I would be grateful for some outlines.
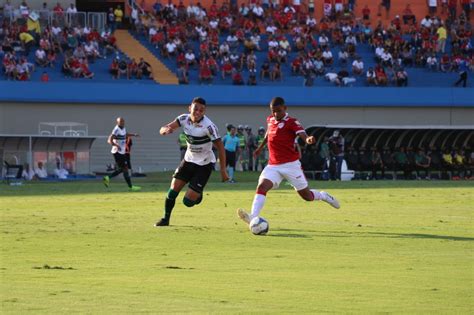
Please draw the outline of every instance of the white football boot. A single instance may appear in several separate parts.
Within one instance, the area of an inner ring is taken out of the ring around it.
[[[250,217],[248,213],[243,209],[239,208],[237,211],[237,213],[240,219],[244,221],[247,224],[251,223],[250,222]]]
[[[322,201],[324,201],[329,204],[333,207],[337,209],[341,208],[340,207],[340,205],[337,199],[332,196],[328,193],[324,191],[320,191],[321,195],[323,196]]]

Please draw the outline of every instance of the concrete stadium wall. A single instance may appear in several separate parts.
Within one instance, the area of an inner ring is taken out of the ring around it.
[[[158,133],[159,128],[187,110],[187,106],[179,105],[142,105],[76,104],[18,103],[2,102],[0,106],[0,134],[38,134],[38,126],[40,122],[78,122],[88,124],[89,136],[108,136],[115,124],[115,118],[121,116],[125,118],[128,131],[140,133],[141,137],[135,141],[132,154],[132,162],[135,168],[141,166],[144,171],[153,171],[176,168],[179,157],[177,142],[177,135],[161,136]],[[299,119],[305,127],[331,125],[350,125],[371,126],[375,125],[394,126],[408,125],[425,126],[474,126],[474,108],[453,108],[441,107],[431,108],[409,107],[315,107],[289,106],[288,112]],[[206,113],[218,125],[221,135],[225,133],[225,123],[248,124],[255,131],[260,126],[265,126],[265,119],[270,114],[266,105],[244,106],[246,107],[209,105]],[[94,143],[91,153],[91,171],[103,171],[106,164],[111,163],[110,147],[102,138]]]

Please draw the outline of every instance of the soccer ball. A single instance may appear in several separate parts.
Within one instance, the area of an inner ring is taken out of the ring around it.
[[[267,220],[262,217],[255,217],[250,221],[249,226],[250,231],[255,235],[264,235],[268,232],[269,228],[269,224]]]

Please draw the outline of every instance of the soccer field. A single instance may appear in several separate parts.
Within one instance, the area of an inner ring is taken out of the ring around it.
[[[20,314],[87,313],[91,314],[144,313],[372,313],[376,312],[473,314],[474,310],[474,182],[432,181],[310,182],[311,187],[327,190],[340,200],[342,209],[336,210],[324,203],[305,202],[287,185],[270,192],[262,214],[271,223],[268,236],[253,236],[235,214],[238,207],[250,208],[258,174],[237,174],[238,184],[221,184],[215,176],[208,186],[202,204],[193,208],[186,208],[181,201],[183,193],[178,197],[170,227],[156,229],[152,224],[162,216],[165,193],[168,188],[170,175],[161,173],[142,180],[133,180],[144,189],[140,193],[128,193],[122,178],[113,181],[108,190],[98,181],[55,183],[28,183],[22,186],[0,185],[1,242],[0,271],[1,314]]]

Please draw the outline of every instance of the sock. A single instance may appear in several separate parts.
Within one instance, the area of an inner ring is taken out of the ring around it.
[[[122,172],[122,169],[119,169],[115,170],[110,176],[109,174],[109,178],[112,178],[118,175]]]
[[[312,201],[323,200],[324,200],[324,196],[319,192],[313,189],[310,189],[310,190],[312,193],[314,197],[314,200]]]
[[[266,196],[262,194],[257,193],[254,198],[252,205],[251,216],[250,214],[250,219],[252,219],[258,216],[259,216],[260,213],[262,208],[263,208],[266,198]]]
[[[133,187],[132,186],[131,180],[129,175],[128,170],[124,170],[123,175],[126,182],[129,188]]]
[[[233,180],[234,178],[234,168],[232,167],[228,167],[228,174],[230,179]]]
[[[194,200],[189,199],[185,196],[183,199],[183,204],[188,207],[192,207],[196,204]]]
[[[165,203],[165,212],[164,219],[168,221],[170,220],[171,214],[173,209],[175,205],[175,200],[179,193],[175,191],[170,188],[168,191],[167,198],[166,196]]]

